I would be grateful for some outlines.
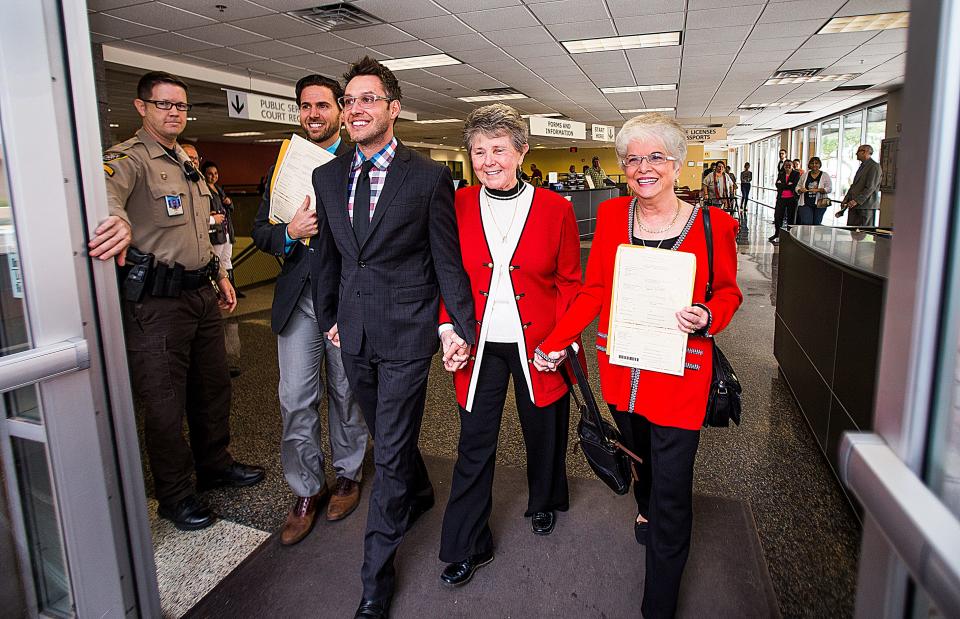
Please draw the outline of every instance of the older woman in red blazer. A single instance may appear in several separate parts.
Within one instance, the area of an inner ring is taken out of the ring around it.
[[[743,299],[737,284],[736,221],[719,209],[710,208],[714,254],[714,293],[710,302],[705,300],[708,267],[701,207],[679,201],[672,190],[686,154],[685,132],[675,121],[659,114],[644,114],[627,121],[616,138],[616,150],[634,198],[617,198],[601,203],[584,285],[571,307],[535,353],[538,371],[555,372],[565,347],[599,314],[597,345],[602,392],[627,446],[645,460],[633,488],[639,511],[633,526],[637,541],[647,546],[642,614],[647,619],[674,616],[680,584],[689,549],[692,520],[693,467],[711,379],[711,343],[708,338],[725,328]],[[621,243],[693,253],[697,261],[692,305],[676,309],[677,328],[689,335],[682,377],[612,364],[606,352],[615,257]]]
[[[569,393],[562,376],[537,372],[533,367],[534,349],[553,328],[581,286],[579,234],[571,203],[558,195],[518,180],[517,171],[528,148],[526,123],[515,109],[500,103],[476,109],[466,119],[464,137],[480,186],[468,187],[457,191],[455,205],[463,263],[471,284],[476,310],[477,347],[472,353],[444,351],[445,367],[453,372],[460,412],[461,430],[450,496],[443,523],[440,558],[449,563],[440,578],[448,586],[465,585],[476,569],[493,559],[493,538],[488,522],[492,506],[492,488],[497,442],[509,380],[513,379],[515,395],[527,453],[528,505],[526,516],[532,517],[533,533],[547,535],[555,528],[555,510],[566,511],[569,502],[565,463],[569,418]]]

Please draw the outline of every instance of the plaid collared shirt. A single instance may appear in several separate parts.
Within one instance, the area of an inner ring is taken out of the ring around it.
[[[371,157],[374,166],[369,172],[371,188],[370,195],[369,216],[371,220],[386,178],[388,168],[396,153],[397,141],[394,137],[385,147]],[[354,198],[360,169],[366,158],[357,146],[349,177],[348,213],[351,223],[353,222]]]

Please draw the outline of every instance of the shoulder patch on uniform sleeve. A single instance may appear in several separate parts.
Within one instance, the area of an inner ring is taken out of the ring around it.
[[[108,152],[103,155],[103,162],[106,163],[123,159],[128,157],[128,155],[123,153],[113,152]]]
[[[103,165],[104,172],[108,175],[106,176],[112,177],[115,173],[115,171],[110,165],[104,164]]]

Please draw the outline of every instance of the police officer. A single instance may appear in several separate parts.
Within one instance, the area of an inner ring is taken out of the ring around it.
[[[220,310],[232,312],[236,305],[235,291],[214,256],[207,229],[211,207],[211,191],[176,140],[185,127],[188,109],[186,84],[174,76],[152,71],[140,79],[134,104],[143,124],[134,137],[107,150],[103,162],[110,215],[98,226],[89,244],[91,257],[107,260],[115,257],[120,267],[123,323],[134,391],[143,406],[146,449],[152,470],[159,515],[183,530],[198,530],[215,522],[215,516],[196,492],[190,475],[195,467],[199,490],[222,486],[248,486],[263,480],[263,468],[237,463],[228,452],[231,391]],[[190,429],[190,444],[185,441],[181,430],[184,414]]]

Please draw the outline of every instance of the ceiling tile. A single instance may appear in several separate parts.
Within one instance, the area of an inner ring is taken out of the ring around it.
[[[454,16],[442,16],[396,22],[396,26],[405,32],[422,39],[428,39],[459,35],[474,34],[474,30]],[[414,15],[409,13],[408,17]]]
[[[371,48],[392,58],[403,58],[415,56],[432,55],[442,53],[437,48],[427,43],[420,41],[409,41],[405,42],[382,45],[372,45]]]
[[[807,36],[811,35],[818,30],[826,23],[827,19],[822,17],[822,19],[802,20],[766,24],[761,27],[755,28],[750,38],[760,39],[779,38],[786,37]]]
[[[159,29],[142,25],[108,15],[104,13],[93,13],[88,15],[88,19],[91,31],[97,33],[120,38],[126,38],[147,35],[162,32]]]
[[[574,23],[581,21],[585,15],[594,15],[598,16],[605,15],[605,9],[603,0],[558,0],[553,2],[530,5],[530,9],[543,24]]]
[[[626,52],[627,57],[634,66],[638,63],[651,63],[656,61],[672,59],[679,61],[682,55],[683,46],[667,46],[665,47],[657,47],[628,50]]]
[[[636,17],[624,17],[615,19],[615,25],[619,35],[624,36],[639,34],[666,32],[684,30],[684,13],[680,12],[673,13],[665,13],[653,14]]]
[[[280,40],[293,45],[317,52],[323,52],[347,49],[357,47],[354,43],[341,38],[331,33],[317,33],[305,36],[284,37]]]
[[[570,56],[555,56],[551,57],[532,58],[524,61],[524,64],[534,70],[548,73],[554,70],[565,68],[577,68],[578,66]]]
[[[173,54],[167,50],[164,50],[151,46],[127,40],[117,40],[108,44],[109,47],[116,48],[125,49],[139,52],[153,56],[159,56],[161,57],[171,55]]]
[[[355,0],[355,6],[387,22],[394,22],[402,20],[408,20],[413,15],[423,18],[433,17],[447,14],[446,10],[438,6],[430,0],[404,0],[400,3],[396,0]]]
[[[642,2],[635,0],[607,0],[607,4],[610,10],[611,15],[616,18],[625,17],[630,17],[683,11],[685,7],[685,0],[646,0]],[[710,4],[715,5],[714,0]],[[752,0],[752,3],[757,0]]]
[[[684,62],[689,58],[701,56],[708,56],[720,54],[734,54],[739,52],[742,45],[742,41],[728,41],[724,42],[716,42],[708,44],[697,44],[689,43],[684,46],[683,54]]]
[[[457,14],[468,11],[475,10],[478,4],[477,0],[436,0],[436,2],[448,10],[452,13]],[[482,6],[487,9],[515,6],[521,4],[520,0],[483,0]]]
[[[522,6],[518,6],[492,10],[486,10],[470,12],[460,14],[460,18],[469,25],[481,32],[492,30],[502,29],[504,24],[509,24],[515,28],[538,25],[537,21],[527,8]]]
[[[554,38],[547,29],[541,26],[517,28],[506,30],[497,30],[485,33],[486,38],[495,44],[503,46],[516,45],[527,45],[545,43],[554,43]]]
[[[479,73],[478,69],[466,64],[461,64],[459,65],[452,65],[436,67],[432,67],[426,70],[429,72],[436,75],[453,78],[463,75],[474,75]]]
[[[129,40],[134,42],[148,45],[173,52],[184,53],[197,51],[217,47],[216,45],[203,41],[182,36],[178,34],[166,32],[154,34],[143,37],[137,37]]]
[[[280,39],[303,35],[317,35],[322,32],[318,28],[299,20],[279,13],[231,22],[236,26],[272,38]]]
[[[338,32],[338,35],[342,38],[360,45],[368,46],[402,42],[414,40],[414,37],[391,25],[386,24],[378,25],[352,29]]]
[[[111,10],[105,14],[164,30],[170,31],[214,23],[211,19],[181,9],[157,2],[142,4]]]
[[[784,0],[767,5],[759,20],[761,24],[765,23],[795,21],[800,16],[809,18],[816,17],[832,17],[847,0]]]
[[[603,65],[609,63],[625,63],[625,56],[623,51],[600,51],[598,52],[592,52],[573,55],[573,59],[581,66],[598,65]]]
[[[524,45],[508,47],[503,48],[507,53],[516,58],[520,59],[555,56],[562,56],[566,55],[565,50],[555,42],[549,43],[542,43],[530,45]]]
[[[763,52],[778,50],[795,50],[807,40],[807,36],[795,37],[786,37],[770,39],[758,39],[751,35],[746,41],[743,46],[742,53]]]
[[[202,59],[225,63],[251,62],[263,59],[259,57],[235,49],[224,47],[193,52],[188,55]]]
[[[577,23],[553,24],[546,27],[557,41],[565,41],[592,38],[610,37],[618,35],[613,22],[609,19],[582,21]]]
[[[473,65],[479,67],[484,63],[492,63],[509,61],[510,57],[500,49],[495,47],[487,47],[489,48],[478,50],[469,50],[458,53],[458,59]]]
[[[88,0],[86,4],[89,11],[106,11],[112,9],[138,4],[143,4],[154,0]]]
[[[689,11],[687,15],[686,28],[691,29],[716,28],[724,28],[729,26],[754,25],[764,7],[763,3],[738,7],[734,10],[724,7],[705,10]]]
[[[274,40],[268,40],[259,42],[234,45],[233,48],[267,58],[278,59],[303,55],[309,50],[299,47]]]
[[[165,4],[188,10],[222,22],[242,19],[270,14],[274,11],[247,0],[217,0],[213,2],[197,2],[197,0],[163,0]],[[129,0],[118,0],[124,4],[134,4]],[[223,10],[216,7],[223,6]],[[87,2],[90,7],[91,2]]]
[[[388,57],[369,48],[359,47],[355,47],[347,50],[337,50],[322,52],[322,55],[341,61],[349,63],[355,62],[366,56],[370,57],[377,60],[384,60]]]
[[[179,32],[183,35],[224,46],[238,44],[257,42],[266,40],[268,38],[227,24],[214,24],[185,30]]]
[[[909,0],[849,0],[837,14],[838,17],[893,12],[902,12],[910,10],[910,4]]]
[[[427,39],[427,42],[450,54],[456,54],[457,52],[483,49],[491,47],[491,44],[479,34],[468,34],[466,35],[461,35]]]

